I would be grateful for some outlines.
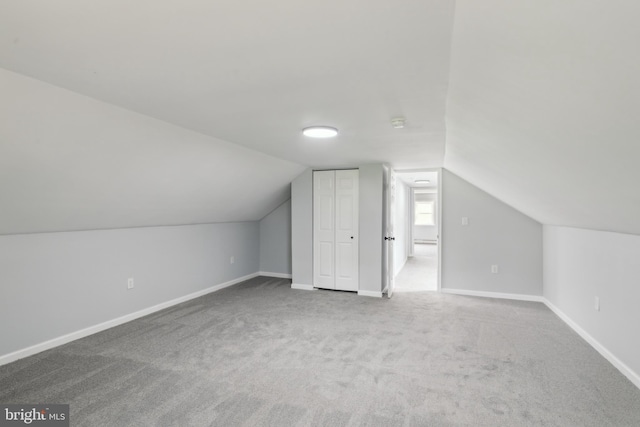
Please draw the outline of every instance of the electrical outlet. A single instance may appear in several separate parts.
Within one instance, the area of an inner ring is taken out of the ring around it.
[[[469,218],[467,217],[462,217],[462,225],[464,226],[468,226],[469,224]]]
[[[594,308],[596,311],[600,311],[600,301],[599,297],[596,296],[594,299]]]
[[[131,289],[134,288],[134,280],[133,278],[129,278],[127,282],[127,289]]]
[[[497,274],[499,273],[499,269],[498,265],[492,265],[491,268],[491,273],[493,274]]]
[[[234,264],[235,262],[235,258],[236,257],[232,256],[230,258],[230,264]]]

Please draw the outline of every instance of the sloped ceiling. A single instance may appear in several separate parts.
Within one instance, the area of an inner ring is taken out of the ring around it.
[[[457,0],[453,36],[449,94],[447,110],[447,137],[445,167],[542,223],[640,234],[640,89],[640,4],[636,2],[584,0],[563,1]]]
[[[4,68],[0,138],[1,195],[0,233],[11,233],[258,219],[285,198],[288,183],[306,167],[341,167],[384,162],[407,168],[441,165],[444,157],[446,95],[453,2],[438,0],[325,0],[318,2],[279,0],[275,2],[224,0],[99,1],[63,0],[52,1],[8,0],[0,3],[0,67]],[[302,127],[326,124],[340,129],[339,137],[329,141],[310,141],[301,135]],[[407,119],[405,129],[393,129],[389,121],[398,115]]]
[[[626,1],[397,0],[247,1],[166,0],[151,2],[60,0],[53,2],[7,0],[0,3],[0,162],[0,234],[26,232],[247,220],[258,219],[286,197],[288,183],[306,167],[343,167],[384,161],[399,169],[445,167],[542,223],[640,234],[640,173],[634,162],[640,158],[640,99],[638,50],[640,5]],[[314,123],[339,127],[341,136],[331,141],[308,141],[299,130]],[[400,131],[389,126],[391,117],[405,116],[408,125]]]
[[[191,131],[32,79],[0,69],[0,201],[0,234],[184,224],[256,220],[265,215],[288,197],[288,185],[292,178],[304,170],[303,166]]]
[[[445,107],[453,2],[438,0],[335,0],[311,1],[214,0],[109,1],[61,0],[50,2],[30,0],[7,0],[0,5],[0,66],[155,118],[304,165],[324,167],[347,166],[364,162],[392,162],[407,167],[442,164],[445,138]],[[303,127],[322,124],[340,128],[339,138],[320,144],[305,140],[300,132]],[[389,120],[397,115],[407,118],[407,128],[394,131]]]

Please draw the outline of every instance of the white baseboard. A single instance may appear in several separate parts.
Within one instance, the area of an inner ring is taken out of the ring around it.
[[[269,272],[260,271],[258,274],[261,276],[272,277],[277,278],[290,279],[292,278],[292,274],[281,273]]]
[[[412,289],[394,288],[393,293],[424,293],[426,292],[437,293],[437,289],[431,289],[427,290],[423,289]]]
[[[383,294],[383,293],[378,291],[374,291],[358,290],[358,295],[361,296],[366,296],[371,297],[382,298]]]
[[[304,290],[308,290],[312,291],[316,289],[312,286],[314,285],[302,284],[292,283],[291,286],[292,289]]]
[[[468,290],[452,289],[442,288],[441,291],[443,293],[460,295],[471,296],[494,298],[514,300],[528,301],[539,302],[543,302],[543,297],[534,295],[514,294],[493,292],[479,291]]]
[[[256,272],[251,274],[228,281],[169,301],[164,302],[148,308],[86,328],[16,351],[5,355],[0,356],[0,366],[56,347],[128,322],[145,316],[161,310],[202,296],[222,289],[252,278],[256,277],[260,274]]]
[[[598,341],[589,334],[568,316],[544,297],[540,296],[513,294],[496,293],[492,292],[473,291],[450,289],[441,289],[441,292],[445,293],[463,295],[485,297],[498,298],[539,302],[543,303],[606,359],[638,388],[640,389],[640,375],[631,369]]]
[[[638,388],[640,389],[640,375],[627,366],[624,362],[621,361],[612,353],[598,341],[583,329],[567,315],[545,298],[543,298],[543,303],[588,343],[624,375]]]

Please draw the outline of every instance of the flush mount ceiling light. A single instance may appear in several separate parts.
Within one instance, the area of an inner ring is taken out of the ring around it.
[[[397,118],[392,118],[391,121],[392,127],[395,129],[401,129],[405,127],[405,122],[406,122],[405,118],[401,117],[395,117]]]
[[[430,183],[430,180],[422,179],[418,179],[414,181],[414,183],[419,184],[426,184]]]
[[[334,137],[338,134],[338,130],[336,128],[325,126],[314,126],[308,127],[303,129],[303,134],[308,137],[317,138],[327,138]]]

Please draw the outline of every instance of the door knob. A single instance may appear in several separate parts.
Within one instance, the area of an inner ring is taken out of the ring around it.
[[[354,239],[354,236],[351,236],[351,239]]]

